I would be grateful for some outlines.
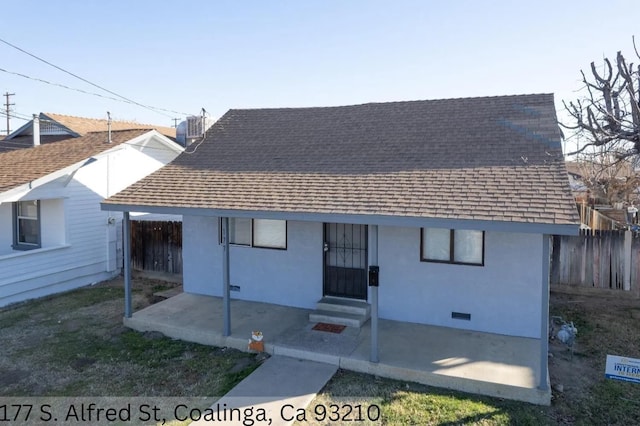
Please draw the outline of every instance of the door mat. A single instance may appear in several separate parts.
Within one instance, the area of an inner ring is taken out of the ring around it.
[[[341,333],[346,327],[345,325],[341,325],[325,323],[320,322],[316,324],[316,325],[312,327],[312,330],[322,331],[334,333]]]

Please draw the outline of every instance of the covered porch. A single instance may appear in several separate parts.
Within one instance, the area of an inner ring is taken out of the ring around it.
[[[230,347],[246,351],[252,331],[260,331],[264,334],[265,351],[271,354],[282,355],[329,363],[345,369],[391,378],[486,395],[548,405],[550,401],[550,391],[547,385],[543,391],[539,386],[541,341],[537,339],[517,337],[379,319],[378,330],[379,362],[371,362],[371,321],[359,329],[348,327],[339,333],[312,330],[313,324],[308,321],[310,310],[234,299],[230,300],[231,330],[227,337],[223,331],[225,312],[223,298],[182,293],[134,313],[123,321],[125,325],[138,331],[158,331],[170,337],[211,345]]]

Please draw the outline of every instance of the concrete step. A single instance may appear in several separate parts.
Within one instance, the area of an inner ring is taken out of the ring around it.
[[[360,327],[369,319],[368,315],[363,315],[340,312],[320,310],[316,310],[309,314],[309,321],[316,323],[320,322],[325,323],[343,325],[351,327]]]
[[[364,301],[351,299],[331,297],[323,297],[317,304],[317,310],[346,313],[356,315],[362,315],[368,318],[370,314],[370,305]]]

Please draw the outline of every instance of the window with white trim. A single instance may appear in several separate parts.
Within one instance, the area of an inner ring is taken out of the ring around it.
[[[483,266],[484,264],[484,231],[435,228],[421,228],[421,261],[461,264]]]
[[[284,220],[260,219],[238,218],[229,218],[229,244],[263,248],[282,249],[287,249],[287,222]],[[222,227],[220,223],[220,243],[222,243]]]
[[[36,249],[41,247],[41,228],[40,205],[40,201],[36,200],[30,201],[20,201],[13,204],[13,249],[18,250],[27,250]]]

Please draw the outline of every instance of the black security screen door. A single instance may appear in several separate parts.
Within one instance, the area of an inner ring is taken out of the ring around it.
[[[326,223],[324,227],[324,295],[367,300],[367,225],[361,225]]]

